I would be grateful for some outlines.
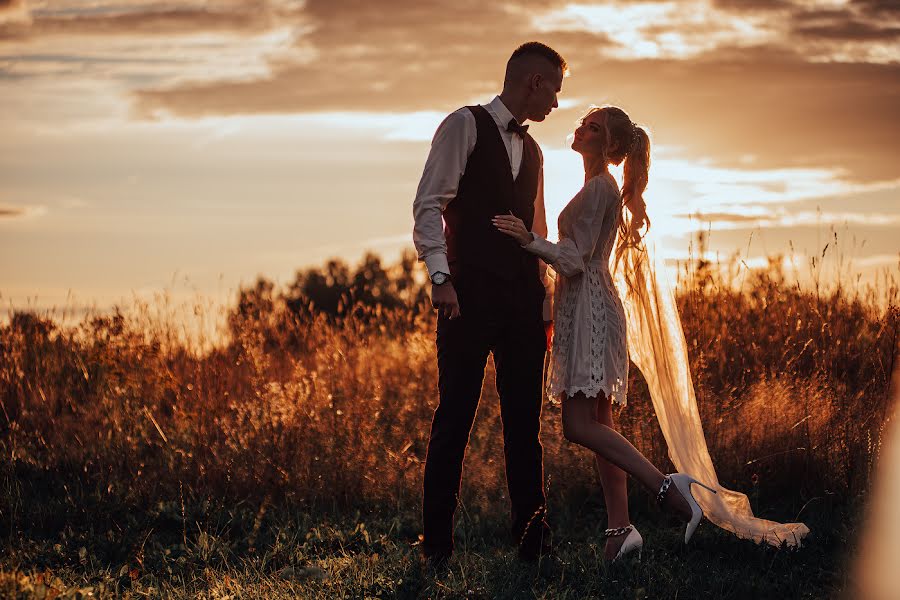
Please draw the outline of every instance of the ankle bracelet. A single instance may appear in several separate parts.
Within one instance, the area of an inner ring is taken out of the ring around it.
[[[672,483],[672,478],[668,475],[666,475],[658,493],[656,497],[656,500],[659,505],[661,505]]]
[[[612,537],[616,537],[625,534],[629,532],[633,529],[633,526],[629,524],[629,525],[619,528],[614,528],[604,530],[604,537],[608,538]]]

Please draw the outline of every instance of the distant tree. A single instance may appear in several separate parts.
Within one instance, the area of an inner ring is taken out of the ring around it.
[[[240,289],[237,305],[230,313],[228,317],[229,330],[233,333],[248,321],[260,321],[264,320],[273,313],[275,304],[274,295],[274,283],[260,276],[253,287]]]
[[[352,274],[346,263],[337,259],[332,259],[322,268],[311,268],[298,271],[295,281],[284,291],[285,302],[289,309],[300,318],[307,318],[315,314],[322,314],[339,319],[345,317],[355,308],[358,316],[361,309],[374,309],[396,311],[405,311],[415,314],[425,293],[424,286],[416,277],[417,259],[414,252],[406,251],[397,265],[385,269],[379,256],[370,252],[365,254],[361,262]]]
[[[395,309],[402,306],[402,301],[397,292],[398,282],[392,281],[388,272],[382,267],[381,260],[378,256],[372,253],[367,253],[364,257],[354,276],[350,295],[353,304],[361,304],[368,307],[380,306],[389,309]]]
[[[295,280],[288,288],[286,293],[288,300],[288,306],[297,309],[304,305],[313,313],[321,312],[333,316],[337,316],[343,312],[350,299],[351,283],[352,279],[348,265],[339,259],[332,259],[327,262],[323,269],[313,268],[298,271]],[[301,311],[297,310],[298,315]]]
[[[252,332],[269,348],[303,347],[307,342],[301,328],[294,325],[311,323],[320,317],[337,322],[351,316],[359,323],[374,323],[384,319],[386,313],[390,313],[395,327],[411,326],[427,304],[426,279],[419,269],[416,253],[410,250],[403,253],[397,264],[385,268],[380,257],[372,252],[366,253],[355,270],[341,259],[331,259],[321,267],[313,267],[299,270],[293,282],[278,290],[273,282],[261,277],[253,285],[239,289],[237,304],[229,311],[227,319],[229,332],[233,340],[244,339]]]

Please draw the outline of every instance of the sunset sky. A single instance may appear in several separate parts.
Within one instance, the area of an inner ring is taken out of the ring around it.
[[[411,242],[412,202],[434,129],[448,112],[468,103],[487,103],[500,89],[506,59],[517,44],[534,39],[550,44],[570,62],[557,111],[530,129],[545,152],[548,220],[552,222],[583,180],[578,156],[566,148],[566,137],[589,104],[616,103],[652,131],[654,158],[646,199],[669,258],[686,257],[692,230],[711,230],[711,252],[725,256],[736,251],[752,266],[771,253],[791,253],[802,274],[836,229],[844,254],[867,279],[880,269],[897,270],[900,232],[900,7],[897,1],[698,0],[585,2],[530,1],[262,0],[0,0],[0,301],[3,307],[109,305],[124,298],[150,298],[161,290],[226,299],[259,274],[284,283],[298,270],[337,255],[354,264],[369,249],[391,261]]]

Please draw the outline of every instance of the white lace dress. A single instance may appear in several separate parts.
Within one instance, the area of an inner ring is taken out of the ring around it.
[[[581,392],[592,398],[602,392],[617,404],[625,405],[629,364],[625,312],[610,272],[610,258],[622,214],[620,193],[614,179],[605,174],[590,179],[564,209],[558,219],[559,242],[555,244],[537,236],[525,248],[545,261],[557,274],[554,295],[554,334],[549,366],[548,389],[550,396],[556,398]]]

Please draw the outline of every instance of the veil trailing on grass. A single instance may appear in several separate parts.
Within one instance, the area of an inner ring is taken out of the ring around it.
[[[746,494],[726,489],[720,485],[705,440],[691,376],[686,343],[672,287],[667,280],[664,268],[656,256],[651,235],[635,247],[626,248],[615,266],[615,281],[625,308],[629,355],[646,380],[661,429],[668,445],[669,456],[679,472],[685,472],[716,489],[719,493],[713,494],[697,486],[693,487],[694,495],[710,521],[740,537],[779,546],[783,543],[797,548],[810,529],[803,523],[780,523],[754,517]]]

